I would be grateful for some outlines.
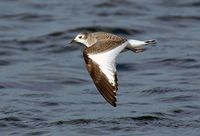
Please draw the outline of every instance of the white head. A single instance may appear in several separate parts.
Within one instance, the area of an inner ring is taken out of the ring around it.
[[[87,46],[88,42],[87,43],[88,35],[90,34],[83,32],[85,33],[81,33],[76,36],[71,42],[71,43],[74,42],[81,43]]]

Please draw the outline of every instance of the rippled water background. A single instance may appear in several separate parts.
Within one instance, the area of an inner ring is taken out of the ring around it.
[[[0,0],[0,136],[12,135],[21,136],[61,136],[66,135],[70,136],[95,135],[128,136],[132,135],[157,136],[200,136],[200,131],[200,29],[200,2],[197,0],[178,0],[174,1],[164,0],[101,0],[85,1],[50,0],[46,1],[36,0]],[[159,41],[158,46],[149,48],[148,50],[142,53],[136,54],[129,52],[121,54],[117,62],[119,84],[118,99],[118,107],[114,108],[107,104],[103,98],[99,94],[92,82],[86,70],[82,55],[83,46],[78,45],[74,45],[70,47],[63,47],[78,33],[85,30],[90,31],[105,31],[110,32],[130,38],[140,39],[142,40],[155,38]]]

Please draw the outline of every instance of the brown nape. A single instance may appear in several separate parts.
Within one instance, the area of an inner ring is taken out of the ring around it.
[[[80,33],[85,37],[82,38],[87,39],[89,35],[89,33],[88,32],[82,32],[84,33]]]

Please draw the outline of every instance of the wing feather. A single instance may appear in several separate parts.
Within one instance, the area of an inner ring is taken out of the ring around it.
[[[117,100],[115,96],[116,96],[116,94],[117,86],[113,86],[109,81],[106,76],[101,70],[99,67],[99,65],[95,62],[89,58],[88,58],[87,62],[87,66],[86,64],[89,73],[90,73],[91,78],[92,76],[93,82],[94,82],[96,87],[99,91],[101,95],[105,98],[105,100],[113,106],[115,107],[116,106],[116,102]]]
[[[114,42],[107,42],[103,41],[105,42],[98,43],[98,45],[94,45],[84,50],[84,58],[86,63],[87,69],[95,84],[97,89],[98,89],[101,94],[106,100],[109,103],[113,106],[114,106],[115,108],[117,99],[116,98],[116,93],[118,89],[117,76],[116,69],[116,65],[115,61],[117,56],[126,46],[126,42],[119,45]],[[92,47],[94,48],[97,46],[110,46],[108,45],[114,46],[114,48],[108,51],[105,50],[105,51],[97,53],[96,51],[95,55],[92,51],[96,49],[91,49]]]

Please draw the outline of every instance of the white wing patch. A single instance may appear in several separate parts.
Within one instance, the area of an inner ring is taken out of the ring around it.
[[[89,54],[89,57],[98,64],[103,73],[106,75],[110,83],[114,86],[116,85],[115,80],[115,75],[114,75],[116,71],[116,58],[121,51],[126,47],[127,43],[128,42],[126,42],[121,45],[109,51],[104,52],[96,54]]]

